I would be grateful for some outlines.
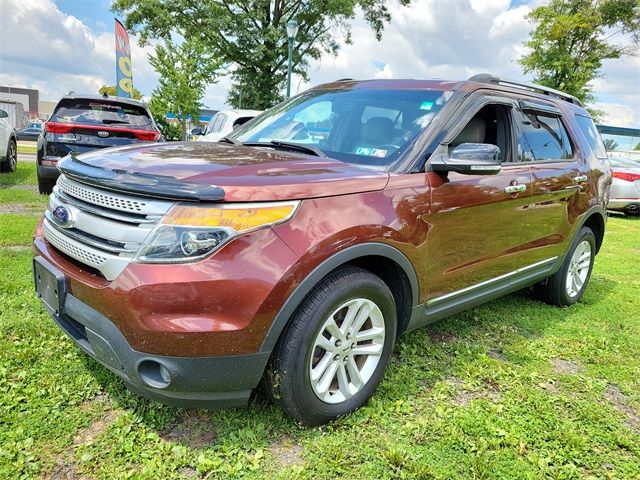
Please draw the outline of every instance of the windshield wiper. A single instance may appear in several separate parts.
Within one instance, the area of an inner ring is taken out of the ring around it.
[[[281,148],[287,150],[310,154],[315,156],[322,157],[326,157],[326,154],[319,149],[313,146],[295,143],[276,140],[273,140],[269,142],[247,142],[242,144],[246,146],[267,147],[272,147]]]
[[[238,146],[244,145],[243,144],[233,137],[225,136],[220,139],[219,142],[223,142],[232,144]]]
[[[101,121],[104,124],[128,124],[131,122],[120,120],[114,120],[106,119]]]

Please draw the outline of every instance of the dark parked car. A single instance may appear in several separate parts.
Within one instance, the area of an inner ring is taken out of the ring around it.
[[[18,140],[29,140],[36,141],[42,132],[43,130],[40,128],[30,127],[22,129],[16,131],[16,133]]]
[[[37,174],[40,193],[47,194],[51,192],[59,173],[57,169],[58,160],[71,153],[83,153],[96,149],[141,143],[157,142],[162,137],[147,107],[139,101],[117,97],[68,95],[62,98],[56,106],[50,119],[45,125],[43,134],[38,139],[37,164]]]
[[[314,88],[271,109],[218,143],[195,142],[123,148],[68,156],[59,165],[62,173],[35,236],[34,276],[39,297],[58,324],[81,349],[122,378],[130,390],[168,404],[197,407],[244,405],[261,380],[271,396],[289,415],[306,424],[321,424],[360,407],[375,393],[400,334],[530,285],[538,297],[551,304],[565,307],[578,301],[585,291],[605,232],[605,210],[611,177],[606,153],[589,113],[571,96],[539,86],[514,84],[483,74],[462,82],[398,80],[342,81]]]

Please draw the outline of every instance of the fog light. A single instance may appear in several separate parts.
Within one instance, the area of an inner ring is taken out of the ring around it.
[[[171,383],[171,376],[167,368],[158,362],[151,360],[143,360],[138,366],[138,372],[141,379],[145,384],[154,388],[165,388]]]

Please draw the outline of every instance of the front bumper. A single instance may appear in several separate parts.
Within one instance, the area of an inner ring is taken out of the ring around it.
[[[164,356],[140,352],[133,349],[119,329],[107,317],[81,301],[65,290],[64,283],[60,282],[56,293],[61,301],[59,311],[51,309],[43,302],[54,320],[79,348],[124,380],[125,385],[133,392],[168,405],[192,408],[224,408],[244,405],[259,382],[269,357],[269,352],[262,352],[229,356],[195,357]],[[34,265],[39,262],[58,278],[64,278],[63,274],[42,257],[35,257]]]

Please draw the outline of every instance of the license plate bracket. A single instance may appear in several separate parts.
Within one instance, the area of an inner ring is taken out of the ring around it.
[[[66,281],[63,273],[58,270],[40,256],[33,259],[33,271],[35,288],[37,296],[41,299],[46,308],[54,315],[60,315],[63,309],[66,292]]]

